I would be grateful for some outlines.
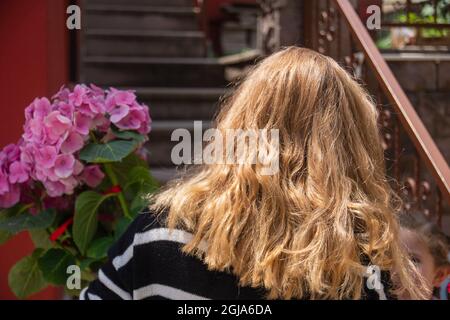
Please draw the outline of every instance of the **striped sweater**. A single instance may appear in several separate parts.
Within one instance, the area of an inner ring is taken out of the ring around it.
[[[257,300],[264,299],[266,293],[263,288],[242,287],[234,275],[224,272],[210,271],[204,263],[195,257],[187,255],[181,252],[181,247],[192,239],[192,234],[182,230],[168,230],[153,214],[143,213],[138,216],[119,240],[108,252],[108,262],[99,270],[97,280],[91,282],[89,286],[82,290],[80,300],[112,300],[117,299],[132,300],[155,299],[198,300],[214,299],[223,300]],[[389,275],[382,273],[381,288],[376,288],[365,285],[364,299],[386,299],[386,293],[389,286]]]

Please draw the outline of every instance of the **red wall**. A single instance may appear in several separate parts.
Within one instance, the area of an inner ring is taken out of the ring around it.
[[[24,109],[36,96],[50,96],[57,91],[60,86],[68,81],[68,31],[65,25],[66,17],[66,0],[0,0],[0,7],[0,131],[0,148],[11,142],[16,142],[21,135],[24,118]],[[8,271],[15,262],[33,250],[33,246],[27,234],[22,233],[6,244],[0,247],[0,299],[13,299],[14,295],[9,290],[7,280]],[[54,288],[50,288],[43,292],[32,297],[34,299],[50,299],[60,297],[60,291]]]

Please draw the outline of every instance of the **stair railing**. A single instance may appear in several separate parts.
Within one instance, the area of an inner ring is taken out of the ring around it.
[[[375,98],[380,112],[380,127],[382,131],[388,174],[392,179],[394,187],[404,200],[404,207],[406,211],[421,211],[430,219],[442,227],[442,220],[444,213],[448,214],[450,205],[450,173],[449,166],[416,112],[410,101],[381,54],[363,23],[349,0],[317,0],[313,1],[305,1],[304,14],[305,37],[306,45],[322,53],[332,57],[350,69]]]
[[[360,80],[376,99],[380,112],[380,126],[382,131],[388,172],[398,193],[403,196],[406,210],[419,210],[442,226],[444,213],[450,213],[450,170],[448,165],[411,103],[376,46],[368,31],[356,12],[350,0],[303,0],[304,20],[304,38],[307,46],[332,57],[350,69]],[[279,24],[279,13],[280,9],[287,0],[258,0],[263,9],[263,15],[268,16],[263,29],[263,38],[260,44],[262,52],[271,51],[274,47],[279,46],[281,30]]]

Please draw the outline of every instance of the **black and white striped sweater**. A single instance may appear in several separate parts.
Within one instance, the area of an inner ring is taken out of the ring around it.
[[[132,300],[155,299],[193,300],[204,299],[233,300],[259,300],[265,298],[265,290],[261,289],[239,286],[237,278],[231,274],[223,272],[209,271],[204,263],[195,257],[184,254],[180,250],[183,245],[190,241],[193,235],[182,230],[170,230],[164,227],[153,214],[143,213],[138,216],[121,238],[108,252],[108,261],[99,271],[97,280],[93,281],[87,288],[83,289],[80,296],[80,300],[110,300],[117,299]],[[365,286],[364,297],[368,299],[385,299],[389,283],[387,274],[382,273],[382,280],[383,288],[370,290]]]

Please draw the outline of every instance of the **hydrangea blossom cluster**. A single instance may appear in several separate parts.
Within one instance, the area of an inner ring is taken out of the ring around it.
[[[21,162],[20,155],[20,148],[16,145],[10,144],[0,151],[0,207],[9,207],[17,203],[20,199],[20,184],[27,182],[29,179],[29,167],[25,164]]]
[[[25,117],[24,134],[17,145],[9,145],[0,152],[0,208],[10,207],[20,201],[20,185],[32,181],[41,182],[48,196],[55,197],[72,194],[77,187],[84,184],[94,189],[104,179],[104,174],[98,165],[88,165],[81,162],[78,157],[79,151],[87,144],[92,141],[92,133],[97,136],[106,136],[111,140],[113,126],[121,130],[132,130],[146,136],[150,131],[151,120],[149,115],[147,106],[137,102],[134,92],[119,90],[112,88],[106,91],[96,86],[77,85],[72,91],[64,87],[53,97],[51,101],[46,98],[37,98],[25,109]]]

